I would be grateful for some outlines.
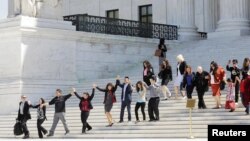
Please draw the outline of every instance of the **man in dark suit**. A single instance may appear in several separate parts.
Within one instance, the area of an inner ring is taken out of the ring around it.
[[[25,139],[29,138],[29,131],[26,124],[27,120],[31,119],[30,110],[29,112],[30,104],[31,103],[26,100],[27,97],[23,95],[21,97],[21,102],[19,103],[19,107],[17,120],[21,122],[22,124],[22,128],[24,132],[24,136],[23,139]]]
[[[119,77],[118,75],[116,82],[116,84],[122,88],[121,100],[121,104],[120,119],[119,123],[123,123],[124,111],[127,106],[128,116],[128,121],[131,121],[131,109],[132,93],[133,90],[130,84],[130,81],[128,76],[125,77],[124,82],[122,85],[120,82]]]

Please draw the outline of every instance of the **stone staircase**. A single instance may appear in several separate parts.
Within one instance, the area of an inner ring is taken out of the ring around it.
[[[82,138],[106,139],[119,138],[185,138],[189,137],[189,112],[186,106],[186,100],[180,99],[176,100],[172,98],[166,101],[161,101],[159,106],[160,112],[160,121],[156,122],[140,122],[135,124],[134,108],[136,99],[136,92],[133,93],[132,112],[132,121],[134,122],[128,123],[127,122],[120,124],[116,123],[111,127],[104,127],[108,124],[104,112],[104,107],[102,103],[104,95],[102,92],[97,91],[93,102],[94,109],[92,110],[88,121],[93,128],[94,129],[83,135],[81,133],[81,128],[80,111],[78,105],[79,101],[76,97],[72,97],[67,101],[66,118],[70,130],[70,134],[65,136],[64,133],[65,131],[60,121],[57,127],[54,138],[69,138],[73,139]],[[196,66],[201,65],[206,70],[208,70],[210,62],[214,60],[224,67],[229,59],[238,58],[240,68],[242,65],[243,58],[249,57],[250,36],[245,36],[243,37],[225,38],[188,42],[183,42],[169,45],[169,49],[167,56],[172,66],[173,74],[175,76],[176,56],[181,53],[185,58],[188,64],[192,66],[194,71],[196,71]],[[207,124],[238,124],[249,125],[250,123],[249,116],[246,116],[241,104],[240,102],[235,112],[231,113],[224,109],[212,109],[214,106],[214,100],[210,91],[205,94],[205,102],[208,108],[209,109],[197,109],[197,102],[192,114],[193,118],[193,133],[196,138],[207,138]],[[13,134],[13,128],[17,115],[17,111],[15,111],[7,115],[0,115],[0,138],[11,138],[18,139],[22,136],[15,137]],[[109,81],[115,83],[115,75],[114,78],[107,79],[91,80],[81,82],[75,87],[80,94],[84,91],[91,92],[92,84],[95,83],[99,86],[104,88]],[[142,75],[142,62],[138,62],[138,64],[125,70],[118,72],[122,77],[126,75],[130,76],[133,84],[142,79],[140,76]],[[28,123],[28,127],[32,138],[38,138],[36,126],[36,110],[31,110],[32,118]],[[120,100],[121,89],[118,89],[116,93],[118,102],[114,104],[112,111],[113,118],[115,119],[115,122],[119,122]],[[48,120],[43,123],[44,127],[49,130],[52,124],[54,110],[54,106],[52,106],[47,109],[47,114]],[[154,65],[156,75],[158,72],[158,58],[154,57],[144,56]],[[168,85],[174,97],[173,86],[173,81]],[[222,104],[224,104],[226,92],[222,91]],[[48,102],[53,96],[53,91],[51,96],[45,98]],[[196,93],[194,90],[193,98],[197,99]],[[65,95],[69,91],[69,88],[64,90]],[[146,105],[146,111],[147,119],[148,121],[147,107]],[[127,115],[125,111],[125,122]],[[16,107],[18,108],[18,103],[16,103]],[[142,118],[140,113],[139,111],[140,118]],[[32,103],[36,103],[34,100]]]
[[[118,124],[120,108],[120,99],[121,89],[119,88],[116,93],[118,102],[114,104],[112,111],[111,110],[115,123],[112,127],[104,127],[108,124],[104,114],[104,107],[102,103],[104,94],[102,92],[96,91],[95,96],[92,102],[94,107],[90,114],[88,121],[93,128],[93,130],[87,132],[87,134],[81,134],[81,128],[82,126],[80,118],[80,111],[78,106],[79,100],[74,96],[69,99],[66,104],[66,119],[70,130],[70,134],[64,135],[65,131],[61,122],[59,122],[55,132],[55,136],[50,138],[63,138],[78,139],[85,138],[102,139],[146,138],[187,138],[189,135],[189,111],[186,107],[186,100],[180,98],[177,100],[174,99],[173,86],[172,81],[169,85],[169,87],[172,92],[172,98],[166,101],[161,101],[159,106],[160,112],[160,121],[154,122],[147,122],[149,121],[135,123],[135,117],[134,110],[136,98],[136,92],[133,93],[132,112],[132,122],[127,122],[127,114],[125,109],[124,123]],[[250,124],[249,116],[246,116],[241,104],[239,102],[239,108],[237,108],[235,112],[231,113],[224,109],[212,109],[214,102],[210,91],[205,94],[205,102],[208,108],[206,109],[197,109],[197,102],[192,114],[193,118],[193,133],[196,138],[207,138],[207,124]],[[0,138],[9,138],[18,139],[23,136],[19,136],[15,137],[13,134],[13,126],[15,123],[15,118],[18,116],[16,111],[8,115],[0,115]],[[76,90],[80,93],[84,91],[91,92],[93,82],[94,83],[103,88],[109,82],[115,82],[114,78],[110,79],[104,79],[93,81],[87,81],[76,86]],[[38,138],[36,123],[36,110],[31,109],[32,119],[28,121],[28,127],[30,131],[30,135],[32,139]],[[49,130],[52,124],[54,110],[54,106],[50,106],[47,110],[47,116],[48,120],[44,122],[43,126]],[[142,78],[139,77],[131,77],[132,85]],[[225,103],[225,92],[222,92],[222,103]],[[197,99],[196,93],[194,90],[193,98]],[[53,96],[47,97],[45,101],[49,101]],[[148,119],[147,105],[146,107],[146,115]],[[140,111],[139,112],[140,119],[142,119]],[[32,103],[37,103],[33,101]]]

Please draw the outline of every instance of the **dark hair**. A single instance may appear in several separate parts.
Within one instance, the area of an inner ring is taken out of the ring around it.
[[[56,91],[60,93],[61,94],[62,94],[62,90],[60,89],[56,89]]]
[[[190,72],[192,73],[192,69],[190,65],[187,65],[185,69],[185,75],[187,75],[188,74],[187,69],[188,68],[190,68]]]
[[[89,98],[89,93],[87,92],[83,92],[83,94],[86,94]]]
[[[165,38],[160,38],[159,46],[160,45],[164,45],[165,41]]]
[[[140,91],[140,87],[139,89],[138,85],[141,85],[141,90],[145,90],[144,89],[142,81],[138,81],[136,84],[136,91],[139,92]]]
[[[129,79],[129,77],[127,76],[123,77],[126,79],[126,78]]]
[[[234,59],[232,60],[233,64],[237,64],[238,62],[238,60],[236,59]]]
[[[144,70],[146,67],[147,69],[151,69],[152,67],[149,61],[145,60],[143,63]],[[144,64],[145,62],[146,66],[145,68]]]
[[[170,66],[169,61],[166,59],[163,60],[164,63],[165,61],[166,67],[163,62],[162,64],[161,65],[162,70],[163,69],[171,67]]]
[[[210,72],[211,74],[211,71],[214,76],[218,68],[218,64],[214,61],[213,61],[209,64],[214,66],[214,69],[212,69],[211,65],[210,67]]]
[[[243,65],[243,69],[246,68],[250,67],[248,65],[247,67],[247,62],[249,62],[250,60],[249,58],[244,58]]]
[[[232,79],[231,78],[227,78],[227,82],[232,82]]]
[[[106,90],[109,91],[108,88],[108,86],[111,86],[111,88],[112,86],[111,91],[113,91],[115,87],[112,83],[108,83],[106,86]]]
[[[46,103],[44,102],[46,101],[42,98],[39,99],[42,101],[42,104]]]
[[[153,77],[149,78],[153,80],[156,81],[156,77],[157,76],[153,75],[151,76]]]

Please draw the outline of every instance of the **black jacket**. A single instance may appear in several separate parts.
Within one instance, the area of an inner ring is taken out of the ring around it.
[[[82,105],[82,101],[87,100],[89,103],[89,107],[88,105],[89,109],[93,109],[92,103],[91,102],[93,98],[95,93],[95,89],[93,87],[92,92],[91,97],[90,95],[88,99],[84,99],[83,97],[79,96],[77,92],[74,92],[77,98],[80,99],[79,107],[81,111],[82,109],[81,110]]]
[[[97,87],[96,88],[100,91],[101,91],[105,93],[103,104],[107,103],[106,102],[106,101],[108,94],[108,90]],[[115,90],[116,92],[117,86],[116,84],[114,88],[112,91],[113,96],[114,96],[116,102]]]
[[[166,45],[158,45],[158,49],[161,49],[161,56],[159,57],[163,57],[166,58],[166,55],[167,49]]]
[[[30,111],[29,110],[30,106],[27,101],[25,101],[23,109],[23,118],[27,119],[31,119]],[[18,118],[16,119],[21,120],[21,116],[22,116],[20,113],[20,109],[21,101],[19,104],[18,117]]]
[[[187,65],[185,61],[184,61],[180,63],[179,68],[177,68],[177,77],[179,75],[178,72],[179,69],[182,76],[183,75],[185,71]]]
[[[132,100],[132,94],[133,90],[130,84],[128,84],[126,89],[125,92],[125,100],[124,101],[129,102],[133,101]],[[120,81],[118,79],[116,82],[116,85],[120,86],[122,88],[121,101],[123,101],[123,100],[124,90],[125,83],[121,84],[120,85]]]
[[[196,86],[196,90],[199,91],[208,91],[208,88],[209,80],[204,78],[207,76],[209,76],[209,73],[205,71],[204,71],[201,73],[196,72],[195,76],[194,85]]]
[[[234,83],[237,76],[238,77],[240,78],[240,69],[236,67],[237,68],[231,67],[230,68],[228,64],[226,67],[227,71],[230,71],[231,73],[231,78]]]
[[[147,70],[147,74],[146,77],[151,78],[154,74],[154,70],[151,66],[151,68]],[[145,77],[144,74],[144,70],[147,68],[144,68],[143,73],[144,78]]]
[[[61,112],[65,112],[65,104],[66,100],[72,96],[73,95],[69,94],[68,95],[57,97],[57,96],[52,99],[49,103],[49,105],[55,104],[55,112],[57,113]]]
[[[160,73],[161,77],[160,75],[161,79],[165,80],[168,79],[172,81],[173,80],[172,75],[172,69],[170,65],[169,67],[165,68],[166,69],[161,70],[161,75]]]
[[[43,106],[42,109],[44,114],[44,118],[47,119],[46,116],[46,106]],[[40,104],[34,106],[32,105],[30,105],[30,107],[38,109],[36,108],[40,108]]]

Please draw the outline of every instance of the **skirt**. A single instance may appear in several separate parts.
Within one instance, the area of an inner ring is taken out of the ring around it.
[[[183,75],[179,75],[175,78],[174,85],[175,86],[180,87],[181,84],[183,80]]]
[[[212,94],[214,96],[220,96],[221,95],[220,88],[220,84],[211,84]]]
[[[113,106],[113,104],[105,104],[104,109],[105,109],[105,113],[108,112],[110,112]]]

